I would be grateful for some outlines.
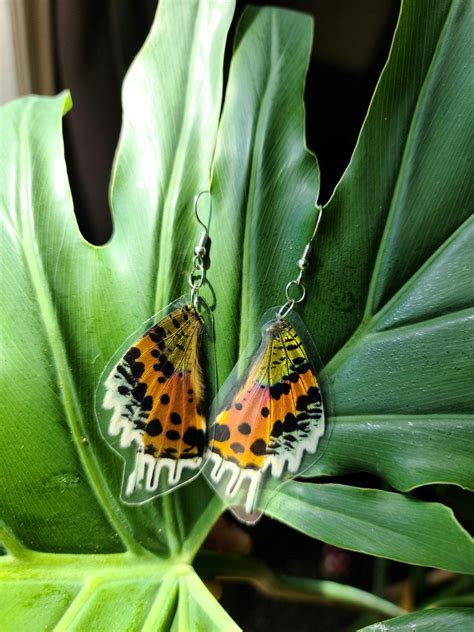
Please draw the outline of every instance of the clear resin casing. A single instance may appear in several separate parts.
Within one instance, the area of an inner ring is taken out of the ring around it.
[[[190,296],[183,296],[152,317],[130,336],[116,352],[105,367],[96,394],[96,413],[102,436],[125,461],[121,497],[124,502],[133,504],[141,503],[166,493],[189,482],[197,476],[202,468],[206,439],[206,409],[202,365],[203,345],[208,353],[213,355],[212,317],[206,304],[199,299],[195,308]]]
[[[328,433],[326,416],[327,392],[323,393],[319,377],[322,365],[310,335],[300,317],[294,312],[281,319],[275,317],[276,307],[264,314],[261,329],[262,339],[257,349],[253,348],[244,353],[222,387],[212,405],[209,416],[209,439],[205,472],[207,479],[238,519],[248,524],[254,524],[260,517],[271,496],[282,483],[302,474],[320,455],[318,448],[321,438]]]

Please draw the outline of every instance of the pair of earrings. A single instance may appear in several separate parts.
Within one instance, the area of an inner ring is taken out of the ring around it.
[[[209,233],[198,215],[198,203],[203,191],[194,200],[194,214],[203,231],[194,252],[189,280],[192,293],[177,300],[151,319],[118,350],[105,368],[97,394],[97,411],[102,434],[107,441],[125,460],[122,494],[123,502],[136,504],[169,492],[195,478],[203,468],[208,481],[240,520],[249,524],[256,522],[272,491],[280,483],[296,476],[309,467],[308,455],[314,455],[325,428],[324,410],[317,376],[321,365],[310,337],[302,321],[293,311],[294,306],[304,300],[306,293],[303,278],[322,211],[320,207],[312,236],[297,263],[299,270],[298,276],[286,285],[284,304],[267,312],[262,319],[262,340],[258,349],[244,354],[218,393],[206,417],[204,407],[204,383],[200,360],[203,332],[212,332],[212,315],[200,292],[205,279],[205,260]],[[112,417],[104,417],[101,408],[112,409]]]

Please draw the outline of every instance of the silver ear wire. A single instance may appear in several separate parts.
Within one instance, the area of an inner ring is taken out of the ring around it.
[[[199,242],[195,247],[194,250],[195,255],[203,258],[207,252],[206,247],[208,240],[208,234],[206,225],[202,221],[199,216],[198,209],[199,200],[201,196],[207,193],[210,195],[210,191],[202,191],[194,197],[194,211],[196,220],[203,229]],[[212,198],[211,200],[211,210],[212,208]]]
[[[285,288],[285,292],[286,302],[277,310],[276,315],[279,321],[285,318],[292,310],[295,304],[302,302],[306,295],[306,288],[302,280],[305,272],[309,266],[309,259],[312,249],[312,244],[319,226],[322,215],[323,209],[322,205],[318,205],[318,215],[312,235],[309,241],[305,246],[302,255],[297,261],[297,265],[299,272],[296,279],[290,281]],[[292,298],[291,293],[296,294]]]
[[[192,264],[192,269],[189,275],[188,280],[191,290],[191,300],[196,309],[198,306],[199,290],[203,285],[205,278],[204,258],[207,253],[207,245],[209,238],[208,231],[206,226],[199,217],[198,208],[199,201],[202,195],[208,194],[210,198],[210,210],[212,210],[212,199],[209,191],[205,190],[197,194],[194,199],[194,212],[196,220],[203,229],[198,243],[194,249],[194,254]]]
[[[210,209],[212,212],[212,200],[210,192],[211,191],[205,190],[197,194],[194,199],[194,211],[197,222],[199,223],[206,233],[207,235],[207,228],[206,226],[199,217],[198,208],[199,201],[202,195],[208,194],[210,199]]]

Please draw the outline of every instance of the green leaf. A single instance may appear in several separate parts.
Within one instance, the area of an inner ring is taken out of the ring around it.
[[[454,483],[474,490],[474,472],[470,465],[474,441],[474,417],[470,414],[472,393],[469,387],[469,376],[472,371],[472,355],[464,353],[466,340],[472,335],[472,311],[468,307],[471,299],[472,267],[468,265],[474,245],[474,218],[469,218],[433,255],[357,336],[354,346],[350,342],[340,355],[343,366],[333,379],[334,389],[344,394],[332,423],[334,431],[323,458],[306,472],[307,476],[340,474],[351,471],[368,471],[378,475],[397,488],[403,490],[434,482]],[[437,363],[432,356],[442,359],[442,371]],[[433,309],[434,318],[423,315]],[[386,393],[383,399],[378,396],[382,389]],[[433,411],[432,401],[436,401],[437,412]],[[355,377],[355,370],[364,374]]]
[[[334,394],[334,434],[321,461],[307,472],[308,476],[357,470],[374,472],[401,490],[440,481],[473,488],[473,476],[466,457],[473,440],[473,392],[468,383],[474,356],[465,350],[473,330],[471,279],[474,222],[469,218],[472,189],[466,160],[471,142],[461,122],[466,120],[469,96],[463,71],[471,43],[469,33],[469,6],[459,2],[438,3],[427,0],[404,3],[390,57],[380,80],[350,165],[327,207],[317,242],[321,260],[312,280],[319,291],[311,293],[304,311],[327,358],[351,335],[325,368]]]
[[[291,481],[283,486],[270,500],[266,510],[269,515],[307,534],[336,546],[419,565],[438,567],[474,575],[474,549],[472,538],[455,520],[451,510],[439,503],[428,503],[398,494],[379,490],[363,489],[337,484],[314,484]]]
[[[191,212],[194,193],[209,187],[211,163],[216,138],[222,88],[222,67],[226,35],[232,18],[233,2],[198,0],[178,4],[162,0],[149,37],[126,78],[123,95],[124,122],[112,178],[111,197],[114,215],[114,236],[108,245],[98,249],[82,239],[75,220],[64,159],[61,118],[71,105],[68,93],[54,98],[27,97],[0,108],[0,211],[2,256],[0,338],[4,389],[0,404],[2,422],[0,512],[6,526],[0,530],[0,541],[10,553],[1,559],[3,629],[36,626],[89,629],[92,621],[115,620],[114,630],[127,629],[136,621],[143,621],[143,629],[167,628],[187,629],[182,620],[193,619],[199,629],[236,629],[188,566],[222,507],[203,480],[177,493],[139,507],[127,507],[118,500],[123,466],[99,435],[94,413],[94,394],[104,365],[123,340],[160,307],[183,292],[187,277],[172,278],[188,261],[199,232]]]
[[[326,209],[316,244],[319,259],[310,274],[311,282],[319,290],[310,294],[304,310],[305,315],[312,324],[323,356],[328,360],[341,348],[362,323],[366,325],[398,292],[401,299],[397,313],[384,323],[384,328],[422,321],[471,306],[462,291],[467,281],[466,272],[449,270],[441,281],[442,293],[426,294],[418,310],[411,300],[404,305],[403,289],[431,256],[447,242],[471,212],[469,203],[471,190],[468,156],[473,143],[467,132],[470,93],[464,72],[473,48],[470,33],[471,5],[455,0],[439,3],[435,0],[407,1],[403,4],[389,59],[379,81],[350,163]],[[455,283],[447,299],[446,290]]]
[[[473,368],[473,354],[465,348],[473,333],[472,286],[472,251],[474,244],[474,221],[469,217],[472,188],[467,160],[473,142],[466,133],[469,92],[463,69],[472,49],[469,22],[472,7],[456,1],[440,3],[425,0],[404,3],[388,63],[383,72],[349,166],[326,209],[316,245],[319,255],[310,285],[318,290],[311,292],[303,312],[328,363],[325,371],[334,397],[334,433],[321,460],[305,473],[309,476],[339,474],[351,471],[369,471],[401,490],[436,482],[454,483],[473,490],[474,478],[467,457],[473,446],[473,391],[468,382]]]
[[[438,608],[414,613],[398,617],[368,626],[360,630],[360,632],[424,632],[422,631],[430,632],[436,630],[436,632],[457,632],[461,630],[467,630],[472,628],[474,621],[474,608]]]
[[[308,296],[302,315],[328,363],[324,372],[330,389],[333,431],[320,458],[304,474],[309,477],[360,471],[371,472],[403,491],[428,483],[443,482],[474,488],[470,457],[473,445],[472,354],[463,352],[472,332],[472,275],[473,221],[467,217],[472,191],[466,159],[469,140],[464,125],[469,99],[463,72],[471,43],[467,4],[424,1],[404,3],[389,60],[378,85],[351,162],[324,213],[307,282]],[[226,247],[213,251],[209,276],[217,306],[217,356],[221,382],[241,352],[259,337],[259,322],[264,312],[283,299],[284,286],[295,274],[295,264],[311,234],[316,217],[314,205],[318,192],[317,168],[304,143],[303,81],[311,48],[311,26],[305,16],[268,9],[247,11],[241,22],[231,66],[218,139],[212,185],[214,204],[213,241]],[[416,523],[422,520],[425,504],[415,506],[411,499],[389,495],[406,513],[413,535],[405,542],[381,538],[371,545],[359,530],[341,545],[415,563],[464,568],[463,558],[442,544],[440,552],[425,547]],[[299,523],[287,508],[289,491],[282,487],[278,518],[297,528],[312,520],[314,496],[307,487],[306,515]],[[473,548],[450,511],[442,514],[442,525],[461,535],[465,552]],[[327,541],[332,529],[332,514],[323,515],[327,529],[318,535]],[[353,503],[362,502],[361,490],[343,488]],[[391,515],[382,513],[380,529],[391,532]],[[439,510],[426,505],[428,514]]]
[[[123,465],[100,438],[93,411],[94,394],[103,366],[125,338],[171,297],[167,286],[174,271],[185,269],[184,258],[190,258],[190,246],[199,233],[191,211],[194,193],[208,187],[221,98],[223,50],[233,8],[231,2],[191,2],[178,5],[162,1],[149,37],[124,83],[124,122],[114,170],[111,193],[114,215],[114,234],[110,243],[99,249],[82,240],[75,221],[63,155],[61,116],[71,105],[67,94],[51,99],[32,97],[2,107],[0,119],[0,205],[2,224],[3,273],[0,280],[2,295],[2,356],[9,359],[3,375],[13,382],[0,403],[4,429],[1,435],[2,479],[0,498],[3,519],[26,545],[38,550],[75,552],[116,551],[125,548],[139,552],[143,545],[164,555],[179,551],[184,540],[188,551],[196,550],[221,508],[203,480],[165,499],[138,507],[127,507],[118,500]],[[187,281],[182,273],[172,298],[181,294]]]
[[[339,354],[339,367],[337,358],[327,367],[337,398],[337,391],[345,394],[337,406],[337,416],[332,420],[334,432],[324,457],[306,472],[307,476],[340,474],[350,471],[368,471],[378,475],[402,491],[433,482],[452,482],[469,489],[474,489],[474,473],[470,464],[474,441],[474,418],[471,413],[472,391],[469,387],[469,377],[472,372],[472,355],[464,353],[465,343],[472,335],[472,310],[468,308],[471,300],[472,266],[468,265],[474,245],[474,220],[472,216],[439,248],[382,310],[367,323]],[[434,358],[442,361],[442,371]],[[378,396],[383,389],[385,398]]]
[[[469,218],[472,189],[466,158],[472,145],[464,125],[470,96],[463,73],[471,45],[469,22],[470,6],[457,2],[439,4],[428,1],[404,3],[390,57],[379,83],[350,165],[325,210],[316,245],[319,265],[312,276],[310,296],[303,312],[328,362],[325,371],[333,398],[334,432],[321,459],[306,472],[304,476],[331,475],[354,471],[370,471],[401,490],[440,481],[473,489],[474,481],[469,456],[473,443],[473,393],[470,383],[474,358],[465,345],[473,336],[472,279],[473,220]],[[372,548],[373,553],[416,563],[457,568],[456,553],[441,549],[423,558],[424,542],[416,537],[418,518],[407,513],[406,520],[415,531],[411,551],[392,540],[389,546]],[[453,516],[445,516],[446,525],[458,529]],[[366,540],[360,536],[359,547],[367,551]],[[348,498],[358,492],[347,489]],[[386,515],[388,531],[392,519]]]
[[[284,301],[284,287],[292,277],[295,262],[311,234],[316,216],[314,205],[318,193],[319,179],[315,158],[306,150],[304,142],[304,112],[303,103],[304,81],[312,45],[312,23],[307,15],[269,8],[258,9],[250,7],[245,11],[238,28],[218,137],[212,182],[213,208],[211,264],[208,277],[216,305],[216,351],[220,383],[226,377],[241,352],[251,343],[257,342],[260,334],[258,324],[265,311],[271,306]]]
[[[331,439],[321,459],[305,472],[304,476],[334,476],[357,471],[369,472],[378,476],[399,490],[407,491],[421,485],[432,483],[455,483],[472,490],[474,486],[472,459],[474,447],[474,419],[469,415],[427,414],[414,417],[410,415],[349,415],[330,418],[329,423],[334,424]]]

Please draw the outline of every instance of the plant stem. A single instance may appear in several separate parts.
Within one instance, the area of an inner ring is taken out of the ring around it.
[[[179,585],[176,576],[170,575],[163,581],[158,590],[154,601],[150,609],[147,617],[141,628],[142,632],[150,632],[157,630],[165,629],[166,624],[172,617],[172,612],[176,602],[178,594],[178,589]]]
[[[166,534],[170,552],[172,557],[177,556],[181,549],[181,545],[176,518],[176,514],[172,494],[168,493],[162,497],[163,516],[166,527]]]
[[[437,600],[431,603],[428,607],[431,608],[447,607],[451,608],[458,607],[465,607],[474,608],[474,594],[466,594],[464,595],[454,596]]]
[[[7,552],[12,556],[16,558],[21,558],[27,556],[29,551],[24,546],[21,542],[13,533],[7,525],[2,521],[0,521],[0,542],[5,548]]]
[[[374,562],[373,577],[373,581],[372,588],[375,595],[382,597],[385,593],[385,589],[388,566],[388,560],[381,558],[375,558]]]
[[[225,581],[233,581],[249,583],[253,585],[261,592],[273,598],[309,603],[338,604],[362,610],[367,610],[379,613],[384,616],[393,617],[405,614],[405,610],[392,603],[373,594],[351,586],[325,580],[317,580],[309,578],[293,577],[273,573],[266,565],[257,560],[236,555],[226,555],[203,552],[196,559],[196,567],[198,571],[206,576],[213,576]]]
[[[214,495],[199,517],[194,524],[183,546],[183,550],[193,558],[196,554],[209,533],[211,529],[225,509],[224,504],[217,495]]]

